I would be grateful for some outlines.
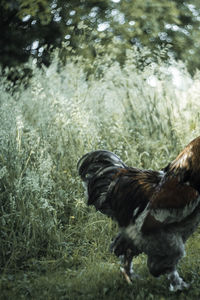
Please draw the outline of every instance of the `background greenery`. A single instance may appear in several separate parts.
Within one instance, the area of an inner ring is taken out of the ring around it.
[[[183,1],[177,0],[146,0],[142,1],[138,0],[89,0],[53,0],[49,1],[45,0],[2,0],[0,6],[0,26],[1,30],[0,45],[0,59],[3,66],[14,66],[26,62],[30,55],[36,57],[39,64],[43,63],[47,66],[51,60],[50,54],[52,49],[59,47],[61,60],[66,62],[66,56],[77,55],[87,56],[92,60],[99,54],[104,55],[111,52],[114,58],[123,64],[125,57],[125,51],[135,46],[142,48],[147,45],[152,52],[159,46],[169,44],[172,49],[168,51],[167,56],[173,55],[177,59],[186,60],[189,71],[194,74],[196,69],[200,66],[199,56],[200,40],[200,2],[197,0]]]
[[[77,175],[76,166],[77,161],[85,152],[96,149],[107,149],[115,152],[129,165],[145,168],[159,169],[167,165],[190,140],[199,135],[200,109],[199,95],[200,77],[198,71],[193,79],[182,65],[173,61],[166,63],[150,63],[141,71],[136,66],[141,54],[137,50],[127,53],[127,59],[122,68],[118,62],[112,63],[112,57],[96,57],[94,73],[88,78],[86,61],[78,57],[68,60],[65,67],[60,70],[58,55],[56,51],[52,64],[48,67],[37,68],[34,60],[29,62],[28,67],[32,69],[33,75],[27,88],[23,83],[13,90],[12,84],[3,76],[0,80],[0,142],[0,176],[1,180],[0,191],[1,210],[0,223],[0,262],[1,272],[0,281],[1,299],[144,299],[199,299],[199,259],[200,241],[199,230],[187,243],[187,255],[182,261],[179,268],[180,274],[192,285],[188,291],[173,295],[168,290],[168,283],[165,277],[158,280],[149,275],[146,265],[146,257],[142,255],[135,259],[135,270],[142,277],[129,287],[120,273],[118,259],[109,253],[110,242],[117,230],[116,224],[101,214],[86,206],[82,185]]]

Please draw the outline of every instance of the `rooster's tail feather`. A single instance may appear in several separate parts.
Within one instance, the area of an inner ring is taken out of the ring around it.
[[[113,153],[105,150],[99,150],[91,152],[84,155],[79,161],[77,165],[78,172],[80,176],[84,183],[84,185],[88,199],[88,205],[93,204],[96,208],[98,210],[112,217],[113,217],[113,212],[110,206],[109,195],[115,182],[114,178],[116,173],[118,173],[120,169],[126,168],[125,164],[121,161],[119,157]]]

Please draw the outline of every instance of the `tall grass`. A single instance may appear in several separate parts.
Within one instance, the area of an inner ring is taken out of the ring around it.
[[[107,149],[115,152],[129,165],[145,168],[159,169],[163,167],[176,156],[179,150],[193,138],[199,135],[200,123],[200,77],[198,72],[192,79],[182,64],[174,62],[166,63],[150,63],[141,71],[136,68],[136,61],[140,55],[135,51],[127,53],[127,59],[123,68],[108,57],[97,59],[89,76],[85,72],[88,62],[78,59],[69,61],[64,67],[60,68],[57,56],[48,68],[38,69],[33,61],[29,63],[33,70],[33,76],[27,88],[22,85],[12,94],[10,84],[2,76],[0,86],[0,198],[1,205],[0,218],[0,266],[3,273],[0,284],[5,296],[16,294],[22,297],[30,296],[43,299],[87,299],[94,299],[94,294],[101,298],[112,299],[112,285],[121,300],[126,288],[120,280],[117,260],[108,251],[111,238],[117,230],[116,225],[110,220],[86,206],[82,187],[76,171],[76,162],[85,152],[96,149]],[[159,284],[153,281],[150,293],[148,282],[152,281],[152,277],[148,277],[142,291],[138,282],[134,289],[141,299],[154,295],[154,287]],[[137,260],[138,269],[146,275],[144,266],[145,258]],[[134,291],[126,286],[127,296],[135,297]],[[25,277],[21,274],[27,271],[32,273]],[[183,271],[187,274],[187,260]],[[196,235],[195,246],[199,248]],[[42,275],[45,271],[49,275]]]

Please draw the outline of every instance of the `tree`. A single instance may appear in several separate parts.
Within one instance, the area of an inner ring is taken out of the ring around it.
[[[122,63],[126,50],[135,45],[139,48],[145,46],[153,50],[157,46],[162,45],[171,44],[171,50],[176,58],[187,61],[190,71],[193,71],[196,67],[200,67],[200,63],[198,57],[199,42],[200,10],[200,2],[197,0],[191,0],[187,3],[179,0],[146,0],[142,1],[138,0],[68,0],[13,0],[9,1],[3,0],[0,5],[1,10],[0,15],[1,36],[0,41],[0,57],[2,66],[14,66],[24,62],[28,59],[30,55],[37,58],[38,63],[49,64],[51,51],[58,46],[61,49],[60,54],[63,62],[67,56],[74,54],[79,54],[92,59],[98,52],[102,53],[111,52]]]

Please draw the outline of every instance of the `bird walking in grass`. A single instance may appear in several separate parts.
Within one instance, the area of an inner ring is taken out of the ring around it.
[[[150,273],[156,277],[166,274],[170,284],[170,291],[182,290],[189,287],[179,275],[177,268],[178,261],[185,255],[185,243],[190,236],[195,230],[200,222],[200,137],[197,137],[185,147],[175,160],[168,164],[164,169],[159,171],[145,170],[127,166],[118,156],[111,152],[104,150],[98,150],[85,154],[79,161],[77,166],[79,174],[84,184],[88,201],[88,205],[94,205],[97,210],[110,217],[118,223],[119,227],[119,233],[111,245],[111,250],[118,256],[122,258],[123,265],[121,269],[127,281],[130,283],[134,280],[135,274],[132,265],[133,258],[142,253],[147,254],[147,265]]]

